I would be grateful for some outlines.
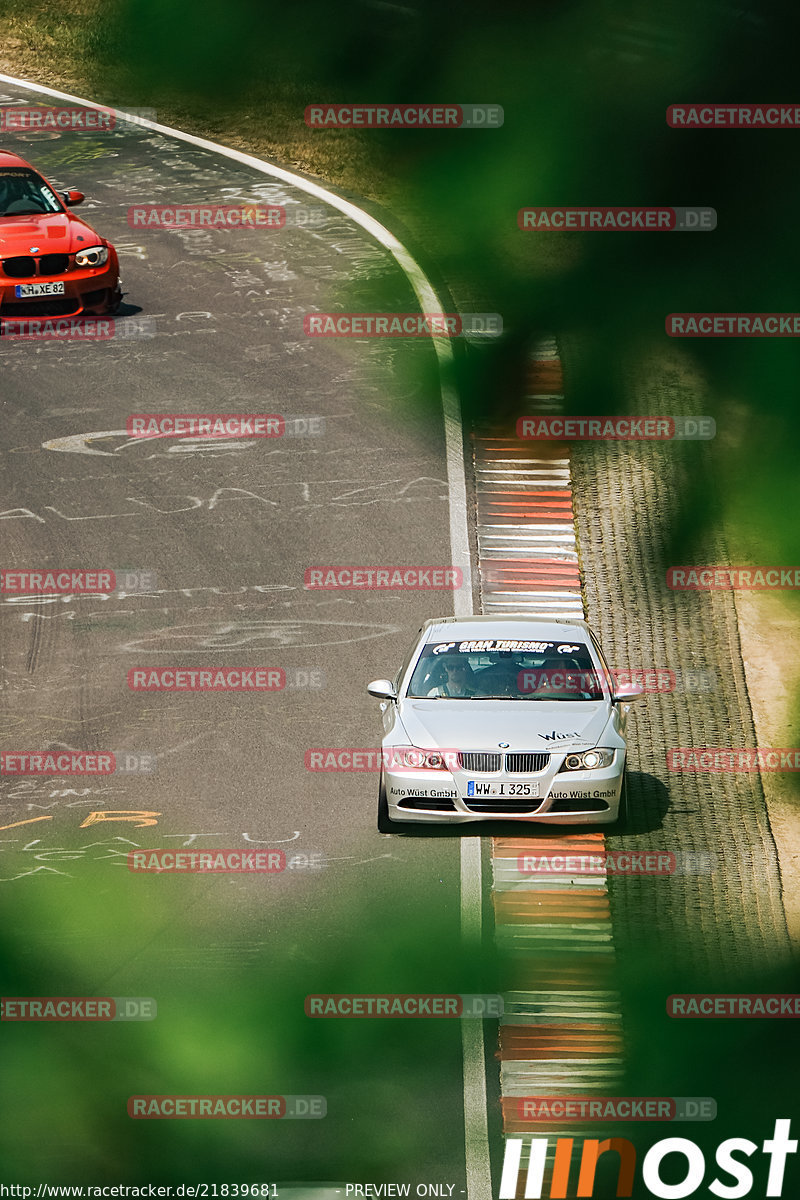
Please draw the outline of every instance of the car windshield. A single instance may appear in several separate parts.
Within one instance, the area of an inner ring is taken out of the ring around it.
[[[603,686],[586,642],[543,642],[495,639],[486,640],[427,643],[414,670],[407,692],[410,698],[448,698],[473,699],[595,701],[603,699]]]
[[[0,168],[0,216],[51,213],[62,212],[58,199],[42,177],[32,170],[24,168]]]

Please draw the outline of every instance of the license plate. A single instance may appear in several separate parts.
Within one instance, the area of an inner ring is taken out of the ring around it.
[[[35,297],[64,295],[65,289],[65,285],[63,281],[57,282],[49,282],[15,285],[15,296],[18,298],[30,298]]]
[[[492,783],[477,781],[467,781],[467,798],[492,797],[539,797],[539,782],[521,783],[514,782]]]

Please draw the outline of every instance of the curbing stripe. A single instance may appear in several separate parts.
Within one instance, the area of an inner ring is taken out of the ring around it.
[[[602,865],[582,875],[520,871],[519,856],[536,853],[602,853],[606,844],[602,833],[566,833],[555,827],[550,834],[493,838],[492,860],[495,937],[502,963],[504,1007],[498,1038],[502,1123],[505,1138],[522,1138],[520,1162],[525,1169],[530,1157],[530,1136],[584,1137],[588,1128],[527,1120],[520,1115],[519,1096],[610,1094],[620,1085],[623,1075],[623,1039],[619,994],[613,989],[615,958],[606,873]],[[569,457],[567,445],[519,441],[506,429],[481,429],[473,432],[472,447],[477,509],[478,578],[483,612],[520,612],[550,618],[585,618],[575,534]],[[562,411],[562,371],[555,340],[548,339],[534,350],[528,377],[527,411],[555,412]],[[552,1175],[554,1146],[547,1147],[545,1181]],[[523,1196],[525,1170],[518,1177],[517,1196]]]

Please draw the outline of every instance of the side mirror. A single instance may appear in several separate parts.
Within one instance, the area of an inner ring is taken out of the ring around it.
[[[391,682],[387,679],[380,679],[370,683],[367,688],[369,695],[377,699],[394,701],[397,699],[397,695]]]
[[[642,697],[645,693],[641,688],[633,684],[622,684],[615,689],[612,695],[613,702],[618,702],[633,701]]]
[[[70,190],[63,193],[62,194],[64,202],[68,206],[74,206],[82,203],[85,199],[85,194],[77,190]]]

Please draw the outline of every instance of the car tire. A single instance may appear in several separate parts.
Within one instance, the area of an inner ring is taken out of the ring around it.
[[[624,831],[628,824],[629,816],[627,770],[623,774],[618,813],[615,828],[619,831]]]
[[[392,833],[397,832],[397,822],[392,821],[389,816],[387,796],[385,782],[381,774],[378,801],[377,828],[380,833]]]

